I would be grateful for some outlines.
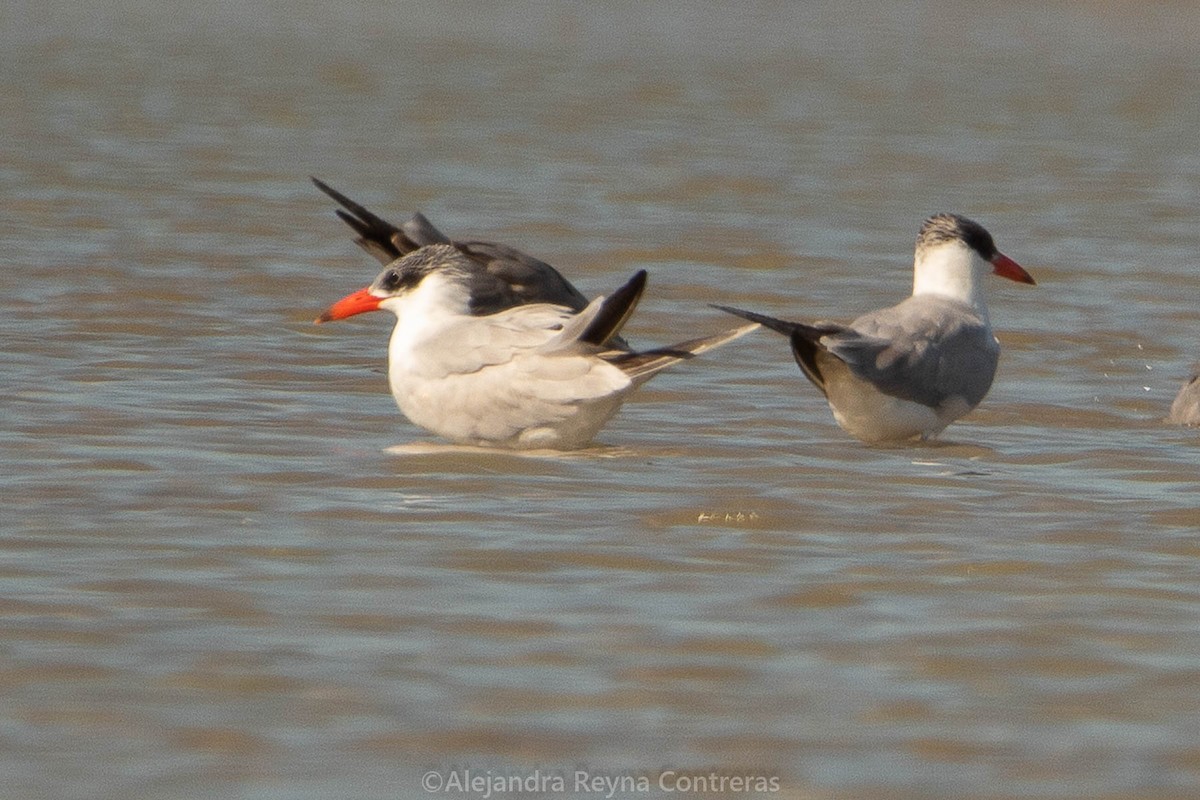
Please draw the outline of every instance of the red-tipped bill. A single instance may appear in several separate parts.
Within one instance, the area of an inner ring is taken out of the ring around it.
[[[382,299],[370,294],[370,286],[346,296],[332,305],[315,320],[315,324],[342,319],[355,315],[379,309]]]
[[[998,251],[991,260],[994,267],[994,273],[1000,276],[1017,282],[1036,285],[1034,278],[1023,268],[1013,260]]]

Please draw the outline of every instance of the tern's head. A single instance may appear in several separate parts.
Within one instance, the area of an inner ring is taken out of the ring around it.
[[[436,244],[421,248],[392,262],[384,269],[370,286],[346,296],[329,307],[315,322],[320,323],[336,320],[379,309],[389,310],[398,315],[404,307],[415,305],[440,308],[450,312],[467,313],[471,300],[473,275],[479,271],[478,265],[452,245]]]
[[[1034,280],[1021,266],[998,250],[990,233],[979,223],[956,214],[940,213],[926,219],[917,238],[914,265],[914,294],[931,293],[952,296],[974,305],[981,304],[981,278],[989,272],[1018,282],[1034,284]]]

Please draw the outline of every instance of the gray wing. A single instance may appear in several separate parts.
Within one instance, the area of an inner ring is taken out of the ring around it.
[[[543,352],[552,353],[567,350],[578,350],[581,345],[587,352],[600,353],[607,349],[615,348],[619,351],[626,351],[627,347],[617,334],[629,319],[640,300],[647,284],[647,272],[641,269],[625,284],[608,296],[598,296],[559,327],[559,332],[542,346]],[[552,306],[567,314],[572,310],[561,306]]]
[[[489,280],[472,293],[472,313],[479,315],[489,314],[517,305],[529,303],[547,303],[564,306],[579,312],[588,305],[588,299],[550,265],[507,245],[481,241],[453,242],[460,251],[483,268],[482,275],[488,276]]]
[[[823,335],[819,341],[820,347],[843,362],[856,377],[868,381],[884,394],[936,408],[952,397],[962,397],[973,406],[982,400],[992,383],[999,357],[999,347],[988,325],[966,304],[943,298],[919,296],[910,298],[898,305],[865,315],[840,331]]]
[[[634,311],[645,289],[647,278],[646,271],[640,270],[624,285],[607,297],[598,297],[562,327],[562,331],[542,348],[546,353],[576,348],[580,345],[594,349],[602,360],[615,366],[638,385],[668,367],[701,354],[740,337],[759,327],[759,322],[753,322],[713,335],[692,339],[667,347],[637,352],[629,351],[623,344],[619,345],[616,335]]]
[[[451,244],[480,267],[473,287],[471,312],[477,315],[487,315],[522,304],[547,303],[564,306],[580,312],[587,304],[587,298],[549,264],[507,245],[482,241],[452,241],[419,212],[400,226],[392,224],[313,176],[312,181],[320,190],[343,207],[335,212],[357,235],[355,243],[386,266],[396,259],[423,247],[435,244]]]

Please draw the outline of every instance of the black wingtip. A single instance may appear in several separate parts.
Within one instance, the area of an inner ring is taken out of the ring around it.
[[[645,289],[648,279],[647,270],[639,270],[623,285],[604,300],[599,313],[580,336],[580,340],[603,347],[618,334],[635,310]]]
[[[365,219],[373,215],[364,208],[346,196],[334,189],[329,185],[314,176],[310,176],[310,179],[317,188],[340,204],[351,212]]]
[[[610,305],[615,308],[628,308],[622,316],[622,324],[631,315],[645,290],[648,280],[648,273],[644,269],[637,272],[621,287],[608,298],[605,305]]]
[[[648,281],[648,272],[643,269],[637,271],[627,283],[625,287],[634,287],[639,293],[643,291]]]
[[[718,304],[708,304],[714,308],[743,319],[761,324],[766,327],[788,336],[792,335],[797,329],[805,327],[799,324],[745,310]]]
[[[320,191],[333,198],[338,199],[340,195],[339,193],[326,183],[318,178],[310,175],[310,180]]]
[[[335,209],[335,215],[362,237],[369,239],[371,234],[371,227],[359,219],[343,209]]]

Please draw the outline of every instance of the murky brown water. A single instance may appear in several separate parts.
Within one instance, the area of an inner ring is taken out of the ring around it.
[[[115,3],[104,15],[59,0],[0,9],[4,343],[0,566],[0,795],[6,798],[481,798],[480,791],[423,792],[421,774],[650,776],[650,785],[611,796],[746,796],[659,786],[662,771],[771,774],[784,798],[1192,797],[1200,780],[1200,508],[1197,433],[1160,424],[1200,347],[1200,16],[1190,4],[867,4],[443,4]],[[760,332],[655,380],[582,457],[535,459],[435,446],[398,416],[381,373],[388,316],[314,328],[314,314],[376,273],[306,178],[315,173],[395,220],[419,208],[453,234],[506,240],[552,261],[592,295],[646,267],[652,286],[627,334],[637,343],[664,343],[728,323],[704,304],[720,300],[793,317],[848,317],[905,295],[915,229],[928,212],[954,209],[982,220],[1041,286],[992,285],[992,313],[1006,350],[991,397],[938,446],[871,450],[842,435],[778,337]]]

